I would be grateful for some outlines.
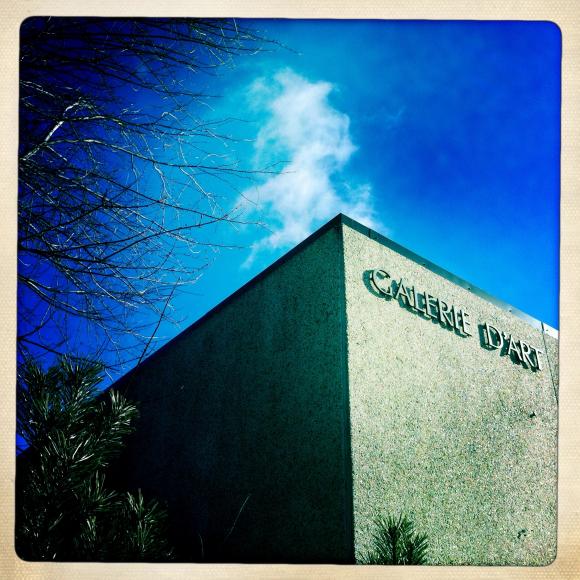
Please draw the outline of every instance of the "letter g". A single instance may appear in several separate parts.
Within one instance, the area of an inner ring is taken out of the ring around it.
[[[372,284],[375,289],[380,293],[387,296],[392,296],[392,290],[391,286],[389,282],[390,276],[386,271],[377,269],[372,271],[370,278]]]

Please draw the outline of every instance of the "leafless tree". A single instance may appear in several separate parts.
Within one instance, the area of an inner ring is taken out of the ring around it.
[[[252,179],[255,173],[241,167],[229,152],[228,119],[213,120],[202,111],[212,97],[203,87],[211,76],[243,55],[250,55],[271,45],[245,25],[233,20],[84,18],[32,18],[21,27],[19,178],[19,352],[70,353],[72,342],[90,334],[90,341],[112,367],[139,356],[136,346],[150,343],[151,318],[143,319],[144,310],[156,318],[167,315],[168,301],[177,287],[194,282],[208,263],[208,251],[220,246],[204,233],[211,224],[235,224],[243,221],[243,211],[224,195],[235,193],[237,179]]]

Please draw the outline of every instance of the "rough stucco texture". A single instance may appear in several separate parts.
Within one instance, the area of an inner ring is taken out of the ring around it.
[[[352,460],[355,551],[358,560],[370,549],[375,516],[405,514],[413,520],[418,531],[428,534],[428,561],[433,564],[510,565],[547,565],[556,557],[557,473],[557,406],[555,381],[557,377],[557,340],[540,332],[526,322],[349,227],[343,225],[346,286],[346,307]],[[464,337],[402,305],[403,299],[396,300],[373,292],[367,276],[372,269],[382,269],[412,285],[471,313],[473,336]],[[535,372],[480,344],[478,324],[486,322],[545,351],[543,370]]]
[[[350,490],[346,486],[349,469],[345,463],[346,395],[343,378],[345,363],[341,349],[344,300],[339,230],[335,226],[236,296],[164,348],[117,385],[140,403],[141,419],[116,476],[127,486],[142,488],[145,494],[167,500],[176,543],[181,559],[274,562],[350,562],[353,558]]]

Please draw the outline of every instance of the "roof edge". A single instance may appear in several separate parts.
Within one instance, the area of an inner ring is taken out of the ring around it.
[[[491,295],[465,280],[440,267],[365,225],[343,214],[339,213],[334,217],[247,282],[167,342],[117,380],[124,380],[136,370],[156,357],[176,341],[185,337],[206,320],[221,310],[237,297],[265,277],[333,227],[345,225],[391,249],[442,277],[520,318],[538,330],[557,339],[559,335],[558,330],[529,315],[507,303]]]
[[[538,319],[531,316],[508,303],[490,294],[471,283],[457,276],[428,260],[411,251],[383,235],[353,219],[343,214],[339,214],[331,221],[338,220],[343,224],[389,248],[451,282],[484,299],[490,302],[499,308],[508,312],[516,316],[543,333],[547,334],[557,339],[559,338],[559,331]]]
[[[208,311],[156,350],[142,360],[139,364],[132,368],[112,383],[109,388],[114,387],[117,382],[124,381],[138,369],[155,358],[177,341],[186,337],[200,325],[209,318],[220,311],[236,298],[283,264],[329,230],[344,223],[345,218],[355,223],[355,221],[342,214],[337,215],[306,238],[284,254]],[[359,227],[364,227],[360,223]]]

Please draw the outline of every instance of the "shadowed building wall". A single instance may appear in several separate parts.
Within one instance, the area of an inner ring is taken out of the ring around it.
[[[543,565],[554,559],[556,544],[557,404],[557,333],[344,216],[337,217],[117,383],[139,402],[142,418],[117,474],[118,482],[168,500],[174,538],[182,558],[192,560],[351,563],[364,557],[371,545],[375,516],[406,514],[429,539],[429,563]]]
[[[197,560],[204,558],[242,561],[345,562],[353,560],[349,456],[344,443],[348,441],[347,402],[344,375],[346,363],[342,349],[344,300],[339,228],[330,228],[266,276],[262,276],[167,345],[117,385],[139,404],[142,418],[121,463],[124,485],[141,486],[148,494],[168,500],[175,541],[182,557]]]

